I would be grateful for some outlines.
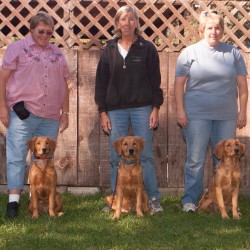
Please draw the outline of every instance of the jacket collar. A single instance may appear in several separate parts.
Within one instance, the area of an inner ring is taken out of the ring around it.
[[[138,38],[133,44],[139,48],[142,47],[144,47],[146,43],[146,41],[143,37],[139,36],[138,37]],[[113,47],[117,47],[117,43],[119,39],[119,37],[115,37],[114,39],[108,41],[108,45],[109,44]]]

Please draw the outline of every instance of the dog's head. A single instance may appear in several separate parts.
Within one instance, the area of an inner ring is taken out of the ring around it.
[[[120,138],[114,142],[113,146],[119,155],[123,158],[129,161],[134,160],[138,160],[142,152],[144,146],[144,142],[142,138],[138,136],[127,136]]]
[[[235,157],[239,158],[244,155],[245,151],[245,145],[241,143],[240,143],[238,139],[228,139],[218,143],[215,148],[214,151],[215,156],[219,159],[221,159],[224,157]]]
[[[55,141],[49,137],[43,136],[39,137],[34,137],[29,141],[27,143],[28,148],[32,151],[35,157],[35,158],[42,159],[46,159],[52,156],[55,150],[56,146],[56,141]]]

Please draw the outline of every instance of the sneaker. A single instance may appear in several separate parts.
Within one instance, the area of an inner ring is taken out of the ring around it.
[[[9,219],[16,217],[17,217],[19,208],[19,203],[15,201],[16,202],[10,202],[7,204],[7,208],[5,217],[7,218],[11,218]]]
[[[183,206],[183,211],[186,212],[195,212],[196,210],[196,206],[192,203],[185,203]]]
[[[161,205],[160,204],[159,200],[155,198],[151,198],[153,199],[149,200],[149,209],[151,210],[152,214],[154,214],[158,212],[162,212],[164,211]]]
[[[106,206],[100,211],[107,213],[111,211],[112,210],[108,205],[104,205]]]

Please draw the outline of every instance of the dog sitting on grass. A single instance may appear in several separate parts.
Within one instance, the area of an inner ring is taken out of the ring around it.
[[[34,157],[30,170],[29,174],[30,190],[31,198],[30,196],[29,210],[32,215],[32,218],[37,219],[40,212],[48,212],[51,217],[53,217],[56,215],[60,216],[63,214],[62,207],[62,203],[61,198],[59,193],[56,189],[57,179],[57,174],[54,165],[52,157],[56,146],[56,142],[49,137],[42,136],[44,137],[34,137],[29,141],[27,143],[28,148],[33,153]]]
[[[210,183],[207,190],[200,201],[198,206],[197,211],[219,211],[221,215],[222,219],[229,219],[228,212],[232,210],[233,218],[236,219],[240,219],[240,215],[239,211],[238,202],[240,179],[240,163],[239,161],[241,157],[245,152],[245,144],[240,143],[238,139],[229,139],[219,142],[216,146],[214,152],[215,156],[220,160],[219,164],[218,164],[215,176]]]
[[[148,201],[148,197],[143,183],[143,172],[141,164],[139,159],[143,149],[144,145],[144,141],[140,137],[136,136],[127,136],[121,138],[114,142],[114,147],[118,153],[121,157],[118,169],[117,178],[116,191],[114,196],[112,195],[106,197],[107,203],[115,212],[112,220],[119,219],[121,213],[136,212],[138,217],[142,217],[145,212],[149,213]]]

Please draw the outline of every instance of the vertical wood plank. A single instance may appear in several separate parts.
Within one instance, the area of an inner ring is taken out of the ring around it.
[[[71,76],[68,82],[69,90],[69,98],[70,102],[69,115],[69,128],[62,133],[59,133],[55,154],[55,158],[54,162],[56,169],[58,177],[58,185],[77,185],[77,94],[78,96],[77,89],[77,56],[78,52],[75,50],[62,49],[69,66],[70,70]]]
[[[168,65],[169,69],[168,82],[168,153],[169,175],[169,179],[168,186],[177,188],[183,187],[184,169],[184,164],[186,156],[185,154],[186,150],[185,144],[183,140],[181,128],[177,126],[176,119],[176,112],[174,94],[174,87],[175,69],[176,63],[179,53],[169,53],[169,58]]]
[[[100,135],[99,130],[99,116],[97,108],[94,99],[95,81],[96,69],[100,56],[100,51],[93,50],[91,51],[79,51],[78,64],[78,80],[79,86],[78,109],[78,178],[77,184],[85,186],[99,186],[99,177],[100,155],[100,143],[99,139]]]
[[[159,55],[160,60],[161,78],[161,87],[163,91],[164,101],[159,111],[159,127],[155,130],[154,135],[153,145],[156,167],[156,172],[158,180],[158,187],[167,187],[168,183],[168,175],[167,177],[168,169],[168,163],[167,165],[168,159],[168,117],[168,75],[169,71],[168,64],[168,52],[160,52]]]
[[[237,137],[240,141],[246,145],[246,151],[245,155],[241,158],[240,162],[241,176],[241,183],[240,187],[244,189],[246,194],[250,195],[250,145],[250,95],[250,53],[242,53],[246,63],[248,73],[247,77],[249,92],[248,103],[247,110],[247,114],[248,122],[246,127],[242,129],[237,129]]]
[[[0,121],[0,184],[6,184],[6,129]],[[2,60],[5,53],[5,49],[0,49],[0,68],[2,65]],[[1,111],[1,106],[0,108],[0,113]]]

